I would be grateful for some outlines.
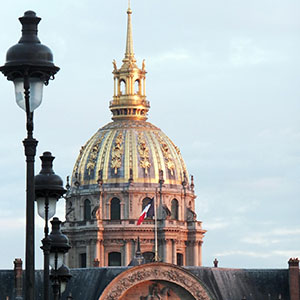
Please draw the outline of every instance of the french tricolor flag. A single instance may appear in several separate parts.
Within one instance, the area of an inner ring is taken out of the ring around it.
[[[146,205],[139,218],[137,222],[137,225],[140,225],[146,217],[153,217],[154,215],[154,198],[152,198],[150,202]]]

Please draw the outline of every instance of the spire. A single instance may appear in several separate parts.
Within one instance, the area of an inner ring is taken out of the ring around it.
[[[141,251],[140,244],[140,240],[138,235],[137,246],[137,247],[134,258],[132,260],[129,264],[129,266],[135,266],[139,265],[144,264],[146,263],[145,259]]]
[[[136,256],[137,256],[141,255],[140,242],[139,236],[138,235],[137,245]]]
[[[151,104],[146,99],[146,85],[145,78],[146,80],[145,60],[143,60],[141,69],[138,67],[134,56],[133,47],[132,28],[131,17],[132,11],[130,7],[130,3],[129,1],[127,11],[128,19],[127,26],[126,49],[125,55],[122,66],[119,69],[115,60],[113,60],[114,88],[114,93],[112,101],[110,101],[110,109],[113,115],[112,118],[114,121],[127,119],[144,121],[147,120],[147,114]]]
[[[130,1],[128,1],[128,8],[127,12],[128,16],[127,29],[126,48],[125,57],[123,61],[126,60],[131,60],[135,62],[136,61],[134,57],[133,42],[132,32],[132,28],[131,17],[132,11],[130,7]]]

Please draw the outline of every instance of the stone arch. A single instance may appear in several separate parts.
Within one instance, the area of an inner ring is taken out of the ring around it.
[[[166,283],[170,286],[175,286],[184,291],[189,295],[191,295],[190,299],[195,300],[213,300],[206,287],[200,280],[187,270],[175,265],[164,263],[156,262],[154,263],[144,264],[128,269],[127,271],[123,272],[112,280],[102,293],[99,300],[119,300],[126,299],[126,294],[133,288],[139,286],[143,283],[149,285],[149,283],[154,284]],[[143,295],[137,295],[138,299],[142,299]]]

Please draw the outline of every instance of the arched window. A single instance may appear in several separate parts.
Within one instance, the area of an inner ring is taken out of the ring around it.
[[[119,252],[110,252],[108,255],[108,266],[121,266],[121,253]]]
[[[120,93],[121,95],[125,95],[126,93],[126,84],[124,80],[120,80]]]
[[[134,92],[135,94],[139,94],[140,92],[140,84],[139,80],[136,80],[134,84]]]
[[[150,203],[152,199],[151,199],[148,197],[147,197],[143,199],[142,206],[142,210]]]
[[[142,206],[142,210],[140,211],[143,211],[146,206],[150,203],[152,199],[148,197],[147,197],[143,199]],[[147,217],[144,219],[152,219],[152,217]]]
[[[171,219],[179,220],[178,219],[178,201],[175,199],[173,199],[171,203]]]
[[[120,200],[118,198],[114,198],[111,200],[110,211],[111,220],[120,220]]]
[[[152,252],[144,252],[143,255],[144,258],[146,263],[149,263],[154,261],[154,256],[156,255]]]
[[[91,204],[90,200],[86,199],[84,202],[84,220],[87,221],[91,220]]]

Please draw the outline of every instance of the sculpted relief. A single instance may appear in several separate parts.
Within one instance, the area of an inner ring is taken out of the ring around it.
[[[121,300],[196,300],[192,295],[182,288],[169,282],[161,281],[148,281],[143,283],[136,286],[128,291],[124,296],[119,299]]]
[[[187,271],[179,267],[163,263],[148,263],[150,264],[141,265],[128,270],[122,273],[113,280],[106,288],[99,299],[100,300],[170,300],[212,300],[200,282],[191,274]]]
[[[147,296],[140,296],[140,300],[164,300],[173,299],[175,300],[174,295],[172,295],[172,298],[168,298],[171,297],[171,292],[170,288],[166,287],[162,287],[157,283],[153,283],[153,284],[149,286],[149,292]],[[175,298],[178,299],[180,298]]]

